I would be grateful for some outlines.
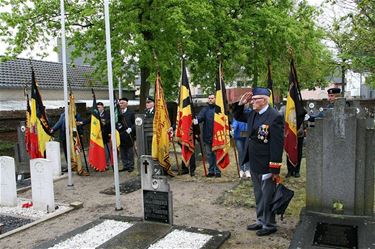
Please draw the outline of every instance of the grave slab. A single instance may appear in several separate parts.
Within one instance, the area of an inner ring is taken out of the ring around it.
[[[168,224],[149,222],[143,221],[143,218],[111,215],[106,215],[101,218],[60,236],[50,241],[38,245],[35,249],[49,248],[75,236],[78,234],[82,234],[89,229],[94,227],[102,222],[109,219],[126,222],[133,223],[134,225],[96,248],[123,249],[145,249],[156,243],[166,237],[171,232],[177,230],[200,234],[209,235],[212,237],[200,248],[207,249],[218,249],[230,236],[230,232],[182,226],[177,226]]]

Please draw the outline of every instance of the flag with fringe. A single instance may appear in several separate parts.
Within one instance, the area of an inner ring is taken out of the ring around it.
[[[161,83],[160,75],[158,72],[155,84],[155,112],[153,122],[153,127],[152,150],[152,158],[158,161],[161,167],[162,166],[168,174],[172,174],[171,170],[171,166],[169,154],[170,148],[170,143],[168,131],[171,126],[168,112],[163,90]]]
[[[195,148],[194,140],[193,127],[192,106],[190,94],[190,88],[184,61],[182,63],[182,72],[179,99],[176,124],[177,124],[176,133],[176,137],[181,145],[181,149],[182,159],[185,165],[189,165],[190,160]]]

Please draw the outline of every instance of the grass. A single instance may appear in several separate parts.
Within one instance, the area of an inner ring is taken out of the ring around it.
[[[14,156],[14,145],[15,145],[13,141],[4,140],[0,140],[0,156]]]

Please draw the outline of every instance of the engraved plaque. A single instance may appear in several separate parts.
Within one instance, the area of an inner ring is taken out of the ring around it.
[[[358,249],[358,227],[349,225],[330,224],[326,223],[318,223],[315,230],[313,245],[318,246],[336,248],[343,248]]]

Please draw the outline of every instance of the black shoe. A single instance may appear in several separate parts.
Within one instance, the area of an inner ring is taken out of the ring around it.
[[[126,171],[126,169],[124,167],[123,169],[117,170],[120,172]]]
[[[209,173],[208,172],[207,177],[214,177],[216,175],[213,173]]]
[[[190,172],[190,176],[195,176],[195,172]]]
[[[134,168],[131,168],[126,170],[130,173],[134,171]]]
[[[60,171],[64,172],[68,172],[68,168],[64,168]]]
[[[260,224],[255,223],[247,226],[247,230],[249,230],[253,231],[262,229],[262,225]]]
[[[300,173],[298,172],[297,171],[294,175],[295,178],[299,178],[300,177]]]
[[[189,174],[189,171],[186,171],[182,170],[181,173],[181,175]]]
[[[288,172],[285,176],[285,178],[288,178],[292,176],[292,173]]]
[[[221,174],[219,173],[214,175],[216,176],[214,177],[216,177],[220,178],[221,176]]]
[[[256,235],[259,236],[266,236],[276,232],[277,230],[276,228],[272,228],[270,229],[261,229],[256,232]]]

